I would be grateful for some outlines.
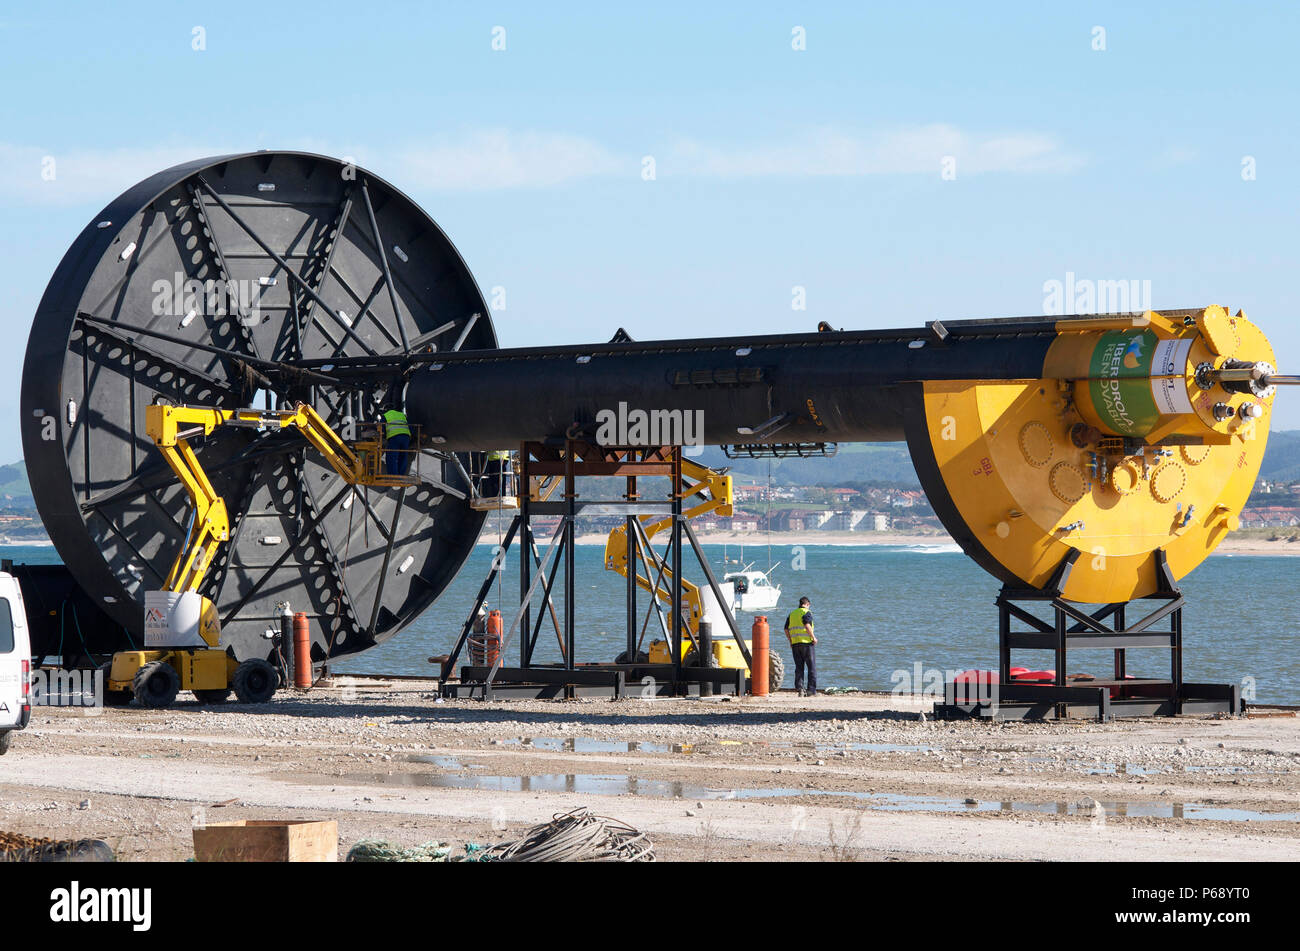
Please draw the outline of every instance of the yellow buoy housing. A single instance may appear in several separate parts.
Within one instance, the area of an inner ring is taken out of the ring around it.
[[[1157,591],[1156,552],[1162,549],[1175,579],[1190,573],[1236,525],[1261,465],[1275,388],[1267,383],[1276,361],[1270,343],[1246,315],[1215,306],[1200,310],[1061,321],[1039,378],[1015,381],[924,381],[924,433],[908,432],[924,484],[946,525],[982,565],[1012,584],[1044,587],[1072,550],[1080,552],[1061,592],[1068,601],[1115,604]]]

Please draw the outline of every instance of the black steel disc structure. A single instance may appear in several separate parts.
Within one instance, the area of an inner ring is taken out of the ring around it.
[[[188,499],[144,431],[144,408],[154,401],[231,407],[306,399],[336,428],[348,417],[372,418],[411,354],[497,347],[488,311],[469,270],[445,234],[418,206],[383,180],[337,159],[295,152],[259,152],[199,160],[161,172],[124,192],[88,224],[60,263],[39,305],[26,352],[21,397],[24,451],[34,498],[55,547],[81,586],[121,625],[138,633],[144,592],[161,586],[186,534]],[[316,659],[361,651],[390,637],[437,599],[467,558],[485,517],[468,506],[463,459],[429,456],[420,461],[428,480],[417,487],[385,490],[350,488],[296,434],[222,428],[197,446],[198,457],[230,509],[233,535],[205,579],[203,592],[217,604],[227,642],[240,658],[269,654],[263,631],[276,626],[281,603],[311,616]],[[327,370],[285,371],[286,365],[356,358],[385,360],[397,370],[356,383],[337,380]]]

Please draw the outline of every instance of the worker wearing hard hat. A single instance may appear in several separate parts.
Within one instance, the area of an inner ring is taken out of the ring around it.
[[[400,408],[400,399],[394,398],[382,414],[385,452],[385,473],[391,475],[405,475],[409,464],[409,452],[411,441],[411,432],[406,415]]]
[[[795,665],[795,688],[799,696],[811,696],[816,694],[815,647],[817,639],[814,633],[814,626],[810,599],[806,596],[800,598],[798,607],[789,614],[785,623],[785,632],[791,646]],[[805,691],[805,669],[807,674],[807,688]]]

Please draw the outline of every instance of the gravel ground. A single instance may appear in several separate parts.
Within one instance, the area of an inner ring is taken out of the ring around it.
[[[405,845],[434,840],[460,844],[505,841],[556,813],[582,804],[650,832],[660,858],[672,860],[803,859],[1300,859],[1300,720],[1291,715],[1248,718],[1192,718],[1025,724],[933,722],[921,698],[863,694],[706,700],[437,701],[428,681],[336,677],[333,687],[304,695],[286,691],[263,707],[203,707],[182,701],[169,711],[40,709],[0,764],[0,830],[39,837],[104,837],[125,860],[183,859],[192,856],[191,824],[240,818],[336,818],[340,825],[341,853],[362,838],[383,838]]]

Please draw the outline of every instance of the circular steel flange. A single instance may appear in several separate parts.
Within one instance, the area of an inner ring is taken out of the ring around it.
[[[1053,467],[1049,475],[1049,483],[1052,493],[1060,500],[1068,504],[1072,504],[1082,499],[1086,493],[1087,485],[1083,472],[1076,466],[1067,462],[1061,462]]]
[[[400,191],[349,163],[305,153],[259,152],[201,160],[163,171],[124,192],[85,228],[60,263],[41,301],[28,342],[21,395],[24,450],[35,503],[60,555],[82,587],[139,641],[144,593],[162,586],[187,530],[188,497],[144,430],[145,407],[156,401],[230,408],[307,400],[337,429],[348,416],[372,420],[393,378],[358,385],[264,371],[300,359],[399,355],[432,349],[494,349],[497,344],[486,305],[465,263],[439,227]],[[216,603],[223,625],[222,641],[241,659],[272,651],[262,632],[279,626],[279,604],[310,615],[316,659],[364,650],[392,636],[437,599],[470,554],[485,516],[469,508],[462,471],[453,460],[426,453],[418,459],[423,483],[402,489],[350,488],[297,433],[225,428],[193,441],[199,460],[230,511],[232,534],[207,573],[201,591]]]
[[[1027,462],[1035,468],[1042,468],[1050,462],[1054,452],[1054,443],[1050,430],[1042,423],[1038,421],[1030,421],[1021,428],[1019,436],[1019,443],[1022,454]]]
[[[1187,481],[1186,470],[1178,463],[1174,461],[1168,461],[1159,466],[1152,474],[1150,481],[1150,488],[1153,498],[1162,503],[1169,503],[1180,494],[1186,485]]]

